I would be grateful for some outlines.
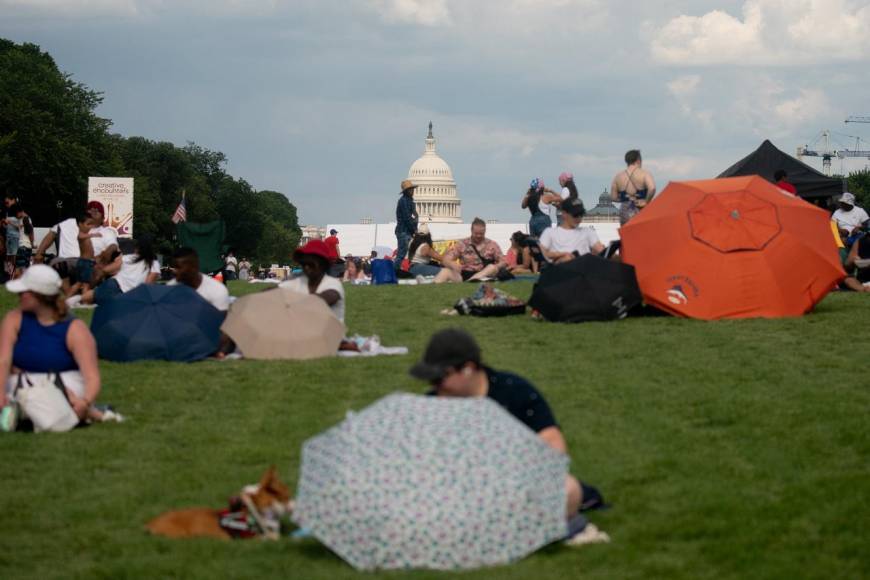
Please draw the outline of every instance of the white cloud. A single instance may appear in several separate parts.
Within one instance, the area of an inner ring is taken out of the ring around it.
[[[776,118],[782,123],[799,126],[814,120],[826,113],[831,108],[824,92],[818,89],[801,89],[798,96],[780,102],[773,106],[773,112]]]
[[[648,34],[653,37],[650,42],[653,59],[660,63],[674,65],[792,65],[835,60],[861,60],[870,56],[870,40],[867,32],[870,28],[870,3],[866,0],[746,0],[743,4],[741,17],[736,17],[720,10],[714,10],[700,16],[681,15],[670,20],[660,30],[648,22],[645,27]]]
[[[426,26],[434,26],[447,25],[451,23],[451,14],[446,0],[370,0],[370,4],[387,23],[408,23]]]
[[[678,77],[667,83],[667,88],[671,95],[673,96],[684,116],[695,120],[705,126],[710,126],[713,119],[713,113],[708,110],[696,110],[693,103],[702,81],[701,75],[686,75]]]
[[[838,118],[842,118],[842,114],[833,107],[824,91],[816,88],[792,87],[766,74],[752,74],[741,80],[733,89],[738,96],[733,101],[727,116],[738,126],[751,127],[754,133],[760,136],[772,136],[777,137],[816,131],[814,124],[834,114]]]
[[[140,12],[140,3],[136,0],[0,0],[0,12],[4,15],[38,15],[82,17],[99,15],[128,17],[137,16]]]
[[[187,0],[182,3],[169,0],[0,0],[0,15],[5,16],[44,17],[79,19],[98,17],[137,18],[148,17],[170,12],[176,12],[181,14],[255,17],[273,14],[287,4],[285,0]]]

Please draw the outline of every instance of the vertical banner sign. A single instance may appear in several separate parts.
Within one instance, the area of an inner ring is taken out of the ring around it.
[[[106,225],[115,229],[121,237],[133,237],[133,209],[134,179],[119,177],[89,177],[88,192],[88,201],[98,201],[104,205]]]

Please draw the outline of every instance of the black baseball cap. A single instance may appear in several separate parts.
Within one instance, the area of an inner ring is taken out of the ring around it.
[[[334,235],[338,233],[338,231],[334,229],[331,229],[330,231],[330,235]]]
[[[429,382],[437,381],[443,378],[451,368],[455,368],[469,362],[473,362],[479,365],[481,361],[481,354],[480,349],[473,337],[467,332],[459,328],[449,328],[437,332],[431,337],[424,354],[423,359],[414,365],[409,372],[414,377]]]
[[[586,212],[582,201],[577,198],[570,198],[570,197],[562,201],[561,206],[562,211],[576,218],[582,217]]]

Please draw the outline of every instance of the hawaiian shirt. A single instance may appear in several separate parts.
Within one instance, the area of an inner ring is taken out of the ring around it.
[[[446,257],[449,260],[459,259],[462,271],[477,272],[483,269],[485,265],[479,256],[482,256],[489,263],[494,264],[503,262],[503,254],[499,245],[493,241],[485,238],[481,244],[477,246],[477,253],[475,250],[470,238],[466,238],[457,242],[449,251]]]

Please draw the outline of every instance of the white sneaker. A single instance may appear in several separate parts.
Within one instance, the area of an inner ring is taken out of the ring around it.
[[[103,412],[102,418],[102,422],[114,422],[121,423],[126,419],[120,414],[110,409]]]
[[[600,530],[594,524],[589,523],[581,532],[564,541],[565,545],[574,547],[588,544],[603,543],[610,543],[610,537],[607,533]]]
[[[82,299],[82,295],[75,295],[66,299],[66,305],[70,308],[74,308],[78,307],[81,303]]]

